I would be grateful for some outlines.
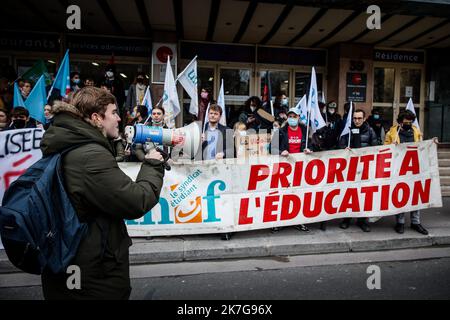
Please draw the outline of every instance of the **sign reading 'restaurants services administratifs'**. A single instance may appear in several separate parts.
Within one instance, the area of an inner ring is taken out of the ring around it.
[[[159,203],[141,219],[126,222],[131,236],[195,234],[232,232],[311,223],[348,217],[382,217],[408,211],[442,206],[436,144],[432,140],[419,143],[382,146],[348,150],[338,150],[309,154],[291,154],[288,158],[269,156],[250,159],[250,163],[241,163],[237,160],[229,159],[196,164],[173,165],[172,170],[166,173]],[[123,171],[134,179],[141,165],[128,163],[121,165]]]

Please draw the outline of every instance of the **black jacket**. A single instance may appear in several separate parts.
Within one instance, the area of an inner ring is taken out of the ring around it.
[[[350,148],[361,148],[370,146],[374,146],[378,145],[377,141],[377,137],[373,129],[369,126],[367,122],[363,122],[365,123],[359,128],[359,133],[352,132],[351,135]],[[339,143],[339,147],[344,150],[348,145],[349,133],[340,138]],[[353,124],[350,130],[356,129]]]

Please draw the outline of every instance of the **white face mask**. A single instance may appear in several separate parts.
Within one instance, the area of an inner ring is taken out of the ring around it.
[[[329,109],[329,113],[332,114],[336,113],[335,112],[335,109]]]
[[[245,131],[238,131],[239,135],[242,137],[247,135],[247,132]]]
[[[257,109],[256,108],[255,106],[250,106],[251,111],[253,112]]]

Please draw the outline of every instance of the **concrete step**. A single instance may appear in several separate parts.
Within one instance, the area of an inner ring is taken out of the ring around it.
[[[450,151],[438,151],[438,159],[450,159]]]
[[[440,179],[441,183],[441,186],[450,186],[450,176],[444,176],[442,177],[441,175]]]
[[[439,171],[441,177],[450,176],[450,167],[441,167],[440,166]]]
[[[450,186],[441,186],[441,192],[443,197],[450,197]]]
[[[450,167],[450,159],[438,159],[439,167]]]

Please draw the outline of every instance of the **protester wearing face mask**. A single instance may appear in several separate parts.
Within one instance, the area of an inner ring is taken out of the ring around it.
[[[106,68],[105,73],[104,84],[109,88],[111,93],[115,96],[117,101],[117,105],[119,109],[119,115],[124,119],[124,115],[126,112],[124,107],[125,101],[125,94],[124,85],[121,79],[121,77],[117,76],[116,70],[116,66],[113,64],[109,64]],[[123,122],[122,120],[119,124],[121,130],[122,130]],[[133,107],[137,105],[136,103]]]
[[[144,74],[142,73],[138,73],[136,77],[135,82],[130,85],[127,96],[126,101],[126,106],[125,110],[130,113],[131,113],[134,107],[143,103],[143,101],[147,87],[145,80],[146,79]]]
[[[8,114],[6,109],[0,109],[0,131],[6,130],[9,124],[9,119]]]
[[[80,74],[77,72],[71,72],[70,77],[70,81],[71,91],[73,92],[77,92],[80,88],[81,90],[81,83]]]
[[[30,121],[29,113],[27,109],[23,107],[19,106],[14,108],[11,115],[11,122],[9,126],[6,130],[11,130],[29,128],[36,128],[36,126],[35,121]]]
[[[286,125],[280,129],[273,135],[270,149],[272,154],[276,155],[280,155],[283,157],[287,157],[291,154],[304,152],[308,154],[312,152],[308,149],[306,149],[307,129],[305,125],[299,121],[300,115],[300,111],[296,108],[291,108],[287,114],[288,117]],[[309,232],[309,229],[303,225],[293,226],[300,231]],[[272,232],[277,232],[282,228],[276,227],[272,228]]]
[[[378,144],[380,145],[384,144],[386,132],[385,131],[384,125],[385,121],[382,117],[381,112],[377,110],[373,110],[371,115],[368,119],[368,121],[367,121],[374,131],[376,133],[377,137]]]
[[[409,110],[405,110],[399,114],[397,121],[397,125],[392,126],[388,133],[386,134],[385,145],[394,144],[418,142],[422,140],[422,135],[419,129],[413,124],[416,119],[415,114]],[[428,235],[428,231],[421,225],[420,216],[420,210],[410,211],[411,223],[411,229],[412,229],[424,235]],[[396,214],[396,224],[394,228],[397,233],[402,234],[404,233],[405,217],[405,213]]]
[[[266,116],[267,114],[262,107],[262,103],[258,96],[251,96],[245,103],[244,108],[240,114],[238,120],[246,125],[247,130],[253,130],[256,134],[260,130],[264,130],[271,131],[273,127],[273,119],[272,121]]]
[[[281,123],[282,123],[287,120],[288,116],[287,115],[289,108],[289,101],[285,93],[281,91],[281,93],[277,95],[275,101],[273,105],[274,111],[274,117]]]

